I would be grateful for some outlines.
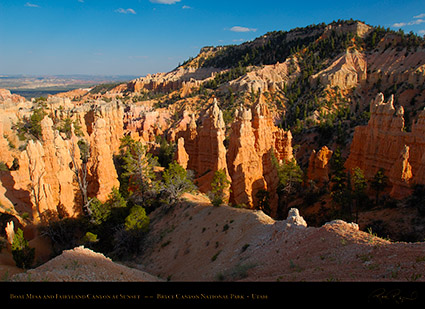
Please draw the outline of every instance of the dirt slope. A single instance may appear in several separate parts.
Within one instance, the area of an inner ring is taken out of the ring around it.
[[[64,251],[61,255],[34,269],[28,270],[27,272],[14,275],[10,281],[59,281],[76,282],[99,281],[160,281],[155,277],[141,271],[124,266],[113,262],[102,254],[94,252],[81,246],[73,249]]]
[[[19,274],[9,273],[11,281],[207,281],[425,281],[425,242],[414,243],[392,242],[358,230],[358,225],[337,220],[326,224],[319,228],[309,227],[296,209],[290,210],[287,220],[275,221],[261,211],[234,208],[229,206],[213,207],[204,195],[196,195],[186,194],[184,202],[165,213],[162,209],[158,209],[151,215],[151,229],[147,237],[145,253],[124,266],[111,260],[103,255],[82,247],[64,251],[61,255],[38,267]]]
[[[186,195],[186,201],[165,214],[159,211],[152,215],[151,228],[147,241],[151,246],[137,262],[138,267],[149,273],[171,281],[307,281],[425,281],[425,243],[394,243],[358,230],[357,225],[337,220],[318,228],[306,226],[304,219],[297,215],[297,210],[291,211],[287,220],[275,221],[260,211],[254,211],[223,206],[214,208],[203,195]]]

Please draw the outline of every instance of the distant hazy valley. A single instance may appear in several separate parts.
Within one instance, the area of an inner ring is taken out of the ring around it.
[[[0,88],[8,89],[13,93],[20,95],[28,99],[32,97],[36,97],[52,95],[60,92],[64,92],[80,88],[89,88],[101,83],[113,83],[129,81],[136,78],[138,76],[114,76],[92,75],[48,75],[44,76],[24,75],[0,75]]]

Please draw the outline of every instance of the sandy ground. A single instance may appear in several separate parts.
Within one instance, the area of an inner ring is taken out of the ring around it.
[[[187,201],[167,214],[155,213],[152,217],[152,229],[149,235],[151,247],[139,260],[139,268],[165,279],[173,281],[362,281],[425,281],[425,242],[413,243],[392,242],[379,238],[372,234],[359,231],[357,225],[337,220],[317,228],[293,222],[294,218],[276,222],[262,212],[228,207],[213,207],[203,195],[186,195]]]
[[[44,264],[34,269],[12,276],[11,281],[65,281],[69,282],[106,281],[110,282],[117,281],[159,281],[157,278],[146,273],[114,262],[99,253],[94,252],[81,246],[73,249],[64,251],[63,253]]]
[[[3,255],[2,272],[3,280],[20,281],[323,281],[425,281],[425,243],[392,242],[359,230],[357,225],[336,220],[319,227],[309,227],[295,209],[286,220],[276,221],[262,212],[223,206],[214,208],[203,194],[196,195],[186,194],[184,202],[165,213],[160,208],[151,214],[151,223],[144,254],[125,265],[114,262],[103,255],[82,247],[77,247],[72,250],[68,250],[39,267],[23,272],[15,267],[8,256]]]

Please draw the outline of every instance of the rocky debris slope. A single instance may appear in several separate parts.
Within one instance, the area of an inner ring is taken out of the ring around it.
[[[146,240],[149,248],[137,261],[142,269],[150,273],[172,281],[366,281],[425,281],[425,243],[395,243],[379,238],[372,234],[359,231],[358,225],[338,220],[333,221],[318,228],[308,226],[296,209],[291,209],[286,220],[276,221],[262,212],[224,206],[220,207],[213,207],[204,196],[187,194],[185,202],[166,214],[157,211],[152,214],[152,228]]]
[[[110,282],[121,281],[125,282],[134,281],[146,282],[161,281],[157,278],[139,270],[130,268],[121,264],[115,263],[110,259],[101,254],[81,246],[73,249],[64,251],[63,253],[46,263],[36,268],[23,273],[17,274],[11,277],[11,281],[40,281],[59,282],[63,281],[70,282],[87,282],[106,281]]]

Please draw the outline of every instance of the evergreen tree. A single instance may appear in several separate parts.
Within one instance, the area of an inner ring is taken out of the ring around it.
[[[220,170],[217,170],[214,174],[214,176],[211,185],[211,190],[209,193],[209,197],[211,201],[214,206],[219,206],[223,203],[225,202],[226,192],[230,186],[230,182],[227,177],[226,173],[224,169]]]
[[[191,171],[187,171],[181,166],[176,162],[174,162],[169,165],[168,169],[164,171],[163,175],[162,201],[167,205],[172,205],[176,203],[180,198],[183,193],[193,191],[195,187],[192,180],[192,175]]]
[[[350,176],[346,171],[344,166],[345,160],[342,156],[339,146],[335,151],[332,156],[331,163],[331,180],[330,178],[331,188],[330,186],[331,193],[330,194],[333,202],[340,207],[343,215],[347,215],[351,217],[352,203],[351,180]]]
[[[358,213],[360,209],[364,208],[367,202],[368,198],[366,193],[367,185],[367,181],[362,170],[358,167],[357,167],[353,169],[353,177],[352,175],[353,183],[353,196],[355,201],[356,207],[356,223],[358,220]]]
[[[272,155],[272,164],[276,167],[278,175],[279,181],[277,191],[279,198],[278,214],[276,215],[280,218],[284,217],[287,211],[290,198],[300,187],[303,180],[303,172],[300,167],[297,163],[295,159],[289,161],[285,161],[281,163],[278,162],[274,155]]]
[[[377,206],[379,203],[379,197],[381,192],[387,187],[388,183],[388,177],[384,174],[384,170],[381,168],[380,168],[375,175],[371,181],[371,187],[375,190],[376,194],[375,202]]]
[[[122,139],[121,148],[123,150],[123,154],[122,158],[124,163],[122,167],[123,171],[122,176],[127,178],[128,184],[129,196],[131,200],[138,204],[142,204],[148,206],[154,202],[154,199],[157,195],[159,191],[159,182],[155,179],[154,167],[158,165],[157,160],[151,156],[153,155],[146,151],[146,146],[142,145],[143,144],[130,138]]]
[[[27,241],[24,237],[23,232],[19,227],[14,236],[12,243],[12,255],[17,267],[26,269],[30,268],[33,263],[35,255],[35,248],[30,248]]]

